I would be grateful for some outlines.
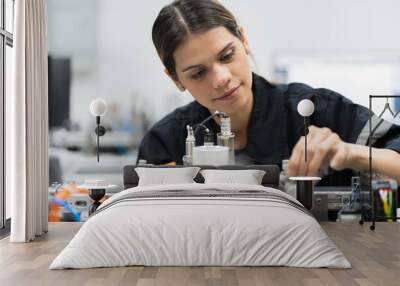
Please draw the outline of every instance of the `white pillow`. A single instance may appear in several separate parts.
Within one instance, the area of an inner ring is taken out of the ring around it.
[[[206,183],[231,183],[242,184],[257,185],[261,185],[264,176],[266,172],[261,170],[225,170],[207,169],[200,172],[204,178]]]
[[[197,167],[172,168],[150,168],[138,167],[134,169],[138,175],[139,179],[138,185],[140,186],[157,185],[174,184],[195,183],[194,179],[201,168]]]

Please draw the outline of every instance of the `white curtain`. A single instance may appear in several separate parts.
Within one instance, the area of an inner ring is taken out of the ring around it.
[[[6,146],[7,186],[11,191],[11,231],[10,242],[26,242],[30,241],[46,232],[48,228],[48,112],[47,69],[47,25],[45,0],[16,0],[15,4],[14,33],[14,45],[13,49],[14,63],[12,90],[11,97],[6,99],[7,104],[6,117]]]

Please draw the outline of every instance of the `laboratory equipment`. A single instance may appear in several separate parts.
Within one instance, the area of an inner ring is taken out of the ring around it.
[[[209,116],[200,123],[193,126],[186,126],[187,130],[187,136],[185,142],[185,154],[182,159],[184,165],[201,164],[217,165],[226,164],[235,165],[234,140],[235,136],[231,129],[231,123],[229,115],[223,112],[216,111],[211,115]],[[217,134],[217,146],[214,146],[213,135],[211,131],[205,126],[205,123],[217,116],[219,116],[221,129],[221,132]],[[195,141],[196,135],[201,129],[204,133],[204,146],[195,146]],[[194,163],[194,149],[196,149],[197,158]],[[225,157],[227,152],[227,160]],[[198,147],[205,147],[203,148],[196,148]],[[219,148],[221,147],[227,147],[225,148]]]
[[[226,114],[221,114],[220,121],[221,119],[221,132],[217,134],[217,145],[221,146],[225,146],[229,148],[229,161],[228,163],[232,165],[235,164],[234,142],[235,135],[232,133],[231,128],[231,124],[230,117]]]
[[[215,166],[224,165],[230,165],[230,151],[228,147],[224,146],[214,145],[216,146],[195,146],[193,149],[193,165],[211,165]]]
[[[183,158],[183,165],[187,166],[188,165],[192,165],[193,163],[193,149],[195,146],[195,140],[193,128],[190,126],[188,125],[186,126],[187,130],[187,135],[185,143],[185,154]]]

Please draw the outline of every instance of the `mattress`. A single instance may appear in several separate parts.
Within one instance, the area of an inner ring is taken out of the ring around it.
[[[330,239],[312,215],[297,201],[290,196],[276,189],[254,185],[226,184],[193,184],[141,186],[125,190],[115,195],[101,205],[97,211],[83,225],[75,236],[50,265],[51,269],[106,267],[114,267],[138,265],[151,266],[276,266],[311,267],[350,268],[350,264],[343,254]]]

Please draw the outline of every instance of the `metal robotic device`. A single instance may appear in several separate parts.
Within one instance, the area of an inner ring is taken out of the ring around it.
[[[193,165],[193,149],[196,145],[195,140],[197,132],[202,128],[205,134],[205,140],[204,145],[214,145],[213,139],[210,135],[210,131],[205,125],[207,122],[217,116],[218,116],[220,120],[221,132],[217,134],[217,145],[221,146],[225,146],[229,148],[229,164],[235,164],[234,141],[235,136],[231,129],[231,123],[229,115],[223,112],[215,111],[214,113],[205,119],[200,123],[193,126],[187,125],[187,136],[185,142],[185,154],[183,157],[183,165]]]

